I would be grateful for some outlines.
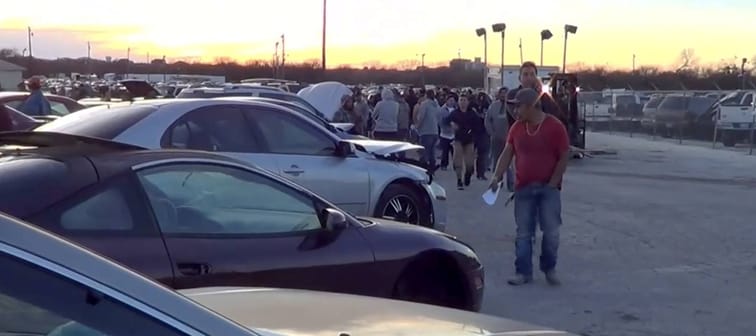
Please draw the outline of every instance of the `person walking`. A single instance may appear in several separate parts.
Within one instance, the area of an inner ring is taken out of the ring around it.
[[[490,155],[490,137],[485,126],[485,110],[476,109],[472,109],[476,117],[473,129],[474,144],[476,156],[475,163],[475,170],[477,179],[482,180],[487,180],[486,173],[489,169]]]
[[[375,121],[375,126],[373,132],[375,139],[380,140],[398,140],[398,127],[399,103],[394,98],[394,93],[388,88],[386,88],[381,91],[381,100],[376,105],[373,113],[373,117]]]
[[[435,149],[438,139],[438,116],[440,113],[440,107],[435,99],[435,92],[432,90],[426,90],[425,95],[426,99],[421,102],[415,117],[416,132],[418,133],[420,145],[424,148],[421,161],[427,165],[427,169],[433,174],[436,169],[436,157]]]
[[[532,249],[538,222],[542,232],[541,252],[539,262],[548,283],[555,286],[561,283],[556,273],[557,254],[559,245],[559,230],[562,223],[561,212],[561,190],[563,174],[565,173],[569,157],[569,141],[567,132],[563,124],[555,117],[544,112],[540,107],[538,91],[528,88],[518,90],[517,95],[510,102],[514,105],[519,117],[509,131],[505,148],[500,156],[489,188],[496,191],[504,173],[514,157],[516,166],[515,171],[514,215],[516,224],[515,259],[516,275],[507,282],[516,287],[533,281]]]
[[[508,87],[501,87],[497,94],[497,100],[492,103],[486,112],[484,125],[490,137],[490,150],[491,148],[490,162],[494,166],[490,169],[494,169],[497,162],[505,146],[508,132],[510,127],[514,122],[514,120],[509,112],[507,104],[506,105],[508,91]],[[506,169],[506,183],[508,191],[513,191],[514,185],[514,179],[512,175],[512,168]]]
[[[561,109],[551,96],[547,92],[543,92],[543,84],[541,80],[538,76],[538,69],[535,63],[531,61],[526,61],[521,65],[519,73],[520,86],[519,87],[509,91],[507,98],[512,100],[520,90],[527,88],[535,90],[539,95],[539,104],[544,112],[561,118],[562,114]]]
[[[453,145],[453,164],[457,179],[457,186],[458,190],[463,190],[465,186],[469,186],[471,182],[471,177],[475,168],[475,162],[474,142],[475,138],[474,129],[477,123],[478,117],[475,112],[470,106],[470,100],[469,96],[463,95],[459,97],[458,108],[451,113],[447,119],[447,123],[451,125],[455,131]]]
[[[410,121],[411,110],[410,106],[405,99],[397,89],[391,91],[393,91],[395,99],[399,105],[399,110],[397,118],[398,132],[398,141],[408,141],[409,137]],[[403,152],[399,154],[405,154]]]
[[[450,124],[445,122],[448,117],[457,107],[456,95],[450,94],[446,101],[446,103],[441,107],[439,117],[439,139],[441,154],[441,161],[440,166],[442,171],[448,169],[450,155],[453,154],[453,147],[452,145],[454,137],[454,130]]]

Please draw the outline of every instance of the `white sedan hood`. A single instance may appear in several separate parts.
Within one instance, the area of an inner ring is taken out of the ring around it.
[[[366,152],[382,156],[398,153],[411,150],[423,149],[422,146],[417,145],[406,142],[396,141],[388,141],[364,139],[348,139],[345,140],[365,149]]]
[[[342,294],[286,289],[251,288],[201,288],[179,291],[184,295],[210,309],[240,324],[265,335],[312,336],[336,336],[342,333],[358,336],[421,335],[466,336],[480,335],[501,336],[538,336],[573,335],[568,333],[512,320],[465,311],[409,302]]]

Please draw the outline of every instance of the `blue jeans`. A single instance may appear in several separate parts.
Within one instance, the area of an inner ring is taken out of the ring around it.
[[[516,257],[515,263],[516,273],[532,278],[533,269],[532,260],[532,247],[535,240],[537,223],[540,223],[542,235],[540,262],[540,271],[547,272],[555,269],[559,244],[559,229],[562,223],[561,214],[561,195],[558,189],[542,184],[534,184],[516,190],[514,199],[515,205],[514,213],[517,230],[516,231],[515,251]]]
[[[435,152],[436,146],[438,139],[438,135],[420,135],[420,146],[424,147],[421,161],[427,165],[427,169],[433,172],[436,168],[436,157]]]

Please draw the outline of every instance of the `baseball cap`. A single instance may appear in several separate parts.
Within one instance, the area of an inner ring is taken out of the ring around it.
[[[528,88],[523,88],[518,91],[513,99],[508,100],[508,103],[512,104],[521,105],[527,105],[534,106],[538,101],[539,97],[539,93],[532,89]]]

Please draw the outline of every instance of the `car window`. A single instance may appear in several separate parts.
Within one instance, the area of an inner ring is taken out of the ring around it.
[[[302,232],[321,228],[321,223],[313,200],[301,192],[267,177],[236,168],[205,164],[184,164],[180,165],[167,165],[140,171],[139,177],[148,195],[163,234],[261,234]]]
[[[51,107],[53,114],[61,116],[69,114],[70,112],[66,105],[62,103],[53,101],[50,101]]]
[[[754,95],[753,94],[749,94],[747,95],[746,95],[743,101],[743,105],[751,105],[753,103],[754,99]]]
[[[103,138],[104,139],[113,139],[123,132],[149,115],[157,110],[155,106],[141,105],[132,105],[112,106],[104,105],[84,109],[77,112],[68,114],[53,121],[40,126],[34,130],[36,131],[60,132],[69,134]]]
[[[257,139],[253,133],[240,110],[232,106],[213,106],[203,108],[190,112],[169,128],[163,138],[163,147],[226,152],[259,152],[260,147]]]
[[[316,114],[317,116],[324,117],[324,115],[319,111],[311,104],[304,99],[299,96],[292,94],[281,93],[271,92],[260,92],[259,95],[260,97],[271,98],[290,102],[295,103],[307,109],[312,113]]]
[[[84,285],[30,263],[15,256],[0,252],[0,267],[5,273],[14,275],[4,277],[0,284],[0,335],[96,336],[165,335],[182,335],[182,333],[126,304],[108,295],[103,295]]]
[[[134,229],[134,223],[129,206],[125,197],[120,189],[115,186],[113,186],[91,196],[79,203],[62,212],[60,216],[60,225],[64,230],[75,231],[85,230],[108,231],[126,231]]]
[[[5,103],[5,105],[9,106],[15,109],[19,109],[19,108],[23,103],[25,101],[21,100],[13,100]]]
[[[279,154],[310,155],[319,155],[328,156],[333,155],[335,147],[335,141],[326,135],[325,132],[313,125],[303,120],[284,112],[270,111],[259,111],[245,110],[246,116],[256,133],[261,134],[269,152]]]

